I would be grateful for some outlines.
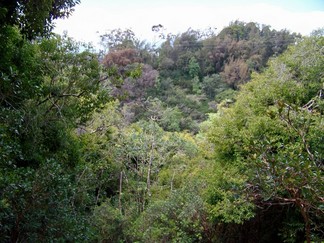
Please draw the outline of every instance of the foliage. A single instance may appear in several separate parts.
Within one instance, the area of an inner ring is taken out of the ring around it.
[[[112,206],[111,206],[109,202],[104,202],[99,206],[95,207],[93,216],[98,233],[97,239],[101,242],[121,242],[123,241],[125,236],[124,235],[123,229],[125,222],[124,223],[125,220],[119,209]]]
[[[244,200],[262,207],[291,204],[300,214],[303,219],[306,240],[310,242],[311,238],[323,237],[319,230],[323,216],[322,205],[323,201],[320,195],[323,193],[322,180],[323,176],[322,159],[323,149],[321,140],[323,132],[322,120],[323,112],[321,106],[323,82],[323,58],[320,51],[323,46],[323,37],[306,38],[297,45],[292,47],[283,55],[271,62],[269,68],[262,75],[255,75],[254,79],[244,87],[237,98],[237,102],[231,109],[224,109],[222,117],[214,119],[213,127],[209,137],[215,145],[215,154],[217,163],[226,167],[233,167],[243,180],[239,184],[241,192],[239,196],[249,195],[250,199]],[[236,192],[233,187],[229,191]],[[215,197],[219,194],[215,192]]]
[[[225,65],[223,75],[224,80],[234,89],[237,89],[239,84],[245,83],[249,78],[249,69],[247,63],[240,59],[235,60],[231,59],[228,64]]]
[[[200,68],[199,64],[196,59],[195,57],[192,57],[189,61],[188,67],[189,71],[189,75],[193,78],[198,77],[200,72]]]
[[[78,166],[82,160],[80,152],[80,142],[73,132],[79,123],[86,121],[94,109],[100,109],[102,103],[106,102],[107,96],[105,91],[99,92],[100,67],[95,55],[88,49],[81,52],[80,45],[68,38],[58,36],[32,43],[24,39],[16,28],[8,27],[2,29],[2,33],[7,39],[2,46],[3,55],[0,62],[1,74],[1,105],[0,109],[1,151],[0,166],[1,184],[1,226],[1,236],[3,241],[41,241],[42,239],[79,241],[81,239],[90,239],[92,235],[92,229],[89,223],[89,216],[86,210],[89,198],[86,191],[82,191],[76,179],[80,172]]]
[[[69,17],[73,11],[73,9],[76,5],[80,3],[80,0],[62,0],[58,1],[46,0],[31,0],[33,1],[15,0],[11,1],[9,0],[5,0],[0,3],[0,19],[1,23],[5,26],[17,26],[21,31],[21,33],[29,39],[33,39],[40,36],[49,35],[53,29],[54,25],[53,21],[59,18]]]
[[[195,187],[189,188],[184,187],[182,190],[172,192],[168,199],[161,201],[156,201],[152,203],[139,219],[135,223],[134,231],[135,241],[146,242],[194,242],[202,240],[203,227],[201,226],[203,219],[202,217],[203,213],[203,201],[198,195]]]
[[[177,35],[162,35],[164,41],[159,48],[137,39],[131,30],[113,30],[101,36],[103,51],[95,54],[91,46],[76,42],[66,36],[52,35],[50,31],[56,18],[67,17],[79,1],[34,1],[5,1],[0,3],[0,21],[4,23],[0,29],[0,242],[7,242],[202,242],[273,242],[322,241],[323,213],[323,92],[323,38],[320,31],[314,32],[313,37],[305,38],[266,65],[269,58],[282,52],[300,36],[284,30],[278,31],[254,23],[234,22],[217,34],[210,30],[204,32],[191,29]],[[164,31],[162,25],[151,28],[156,31]]]
[[[105,51],[119,50],[128,49],[133,49],[135,46],[137,39],[134,32],[130,29],[124,29],[126,30],[118,29],[113,29],[107,33],[103,34],[100,36],[101,40],[101,45],[104,47]]]
[[[228,88],[228,87],[224,81],[223,81],[221,76],[217,74],[212,74],[214,75],[206,76],[204,77],[202,83],[202,89],[206,96],[211,100],[213,100],[223,92],[227,90]]]

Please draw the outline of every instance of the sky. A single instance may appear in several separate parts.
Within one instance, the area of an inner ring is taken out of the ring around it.
[[[324,0],[215,0],[81,0],[81,3],[75,7],[73,14],[67,19],[57,20],[54,32],[61,34],[65,31],[77,41],[92,42],[94,46],[98,46],[100,40],[99,36],[114,29],[129,29],[133,30],[137,38],[151,42],[156,42],[158,37],[152,30],[152,26],[160,24],[164,27],[166,32],[176,34],[184,32],[189,28],[203,30],[210,27],[219,31],[228,26],[231,21],[237,20],[247,22],[254,22],[269,25],[274,29],[279,30],[285,29],[305,35],[309,35],[313,30],[324,27]]]

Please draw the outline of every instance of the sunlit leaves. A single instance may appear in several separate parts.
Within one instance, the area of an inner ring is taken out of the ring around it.
[[[270,67],[263,74],[255,75],[252,81],[244,86],[238,97],[235,105],[231,108],[223,110],[221,116],[214,119],[213,127],[210,133],[210,139],[215,145],[215,157],[217,165],[236,168],[238,174],[245,179],[239,183],[245,193],[238,193],[238,197],[249,195],[246,199],[248,203],[250,199],[260,205],[290,204],[297,207],[304,221],[307,238],[311,237],[311,222],[315,222],[323,217],[323,212],[319,207],[323,201],[319,195],[323,190],[321,182],[323,176],[322,169],[322,142],[323,118],[318,105],[319,97],[322,91],[322,72],[319,71],[319,67],[323,68],[323,63],[319,49],[323,44],[321,39],[307,38],[297,45],[293,47],[284,55],[270,62]],[[219,186],[227,190],[223,193],[216,193],[221,201],[228,193],[235,193],[234,187],[226,189],[226,184]],[[215,211],[223,215],[222,211],[224,207],[220,207]],[[312,227],[314,232],[318,233],[316,222]],[[215,178],[216,182],[220,180]]]

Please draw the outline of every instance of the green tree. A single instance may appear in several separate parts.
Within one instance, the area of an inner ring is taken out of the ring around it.
[[[132,227],[133,240],[144,242],[197,242],[202,240],[203,236],[203,231],[202,222],[204,219],[204,208],[202,199],[197,192],[199,190],[194,186],[189,187],[184,187],[178,191],[173,191],[167,199],[156,201],[151,204],[147,209],[138,219],[135,223],[133,229]]]
[[[230,183],[228,188],[221,186],[227,193],[236,194],[238,198],[242,197],[247,204],[252,202],[256,205],[262,207],[271,207],[289,205],[300,214],[304,226],[305,238],[307,242],[323,240],[323,235],[320,230],[324,216],[322,195],[324,189],[322,184],[323,176],[323,127],[322,123],[323,115],[323,71],[324,60],[320,50],[323,48],[324,41],[323,37],[303,38],[298,45],[290,47],[286,53],[269,63],[269,67],[263,74],[255,75],[251,82],[244,86],[233,107],[222,111],[222,115],[214,120],[212,131],[209,136],[215,147],[216,163],[225,168],[233,168],[226,171],[234,171],[232,178],[240,176],[243,180],[237,184]],[[296,240],[296,230],[301,230],[297,228],[290,238],[284,240]],[[217,188],[212,197],[220,197]],[[289,215],[290,210],[284,212]],[[286,232],[292,229],[285,228]],[[300,223],[297,218],[295,223]]]
[[[197,58],[193,57],[189,60],[188,68],[189,70],[189,74],[191,78],[199,77],[200,72],[200,68],[199,64],[196,59]]]
[[[204,93],[210,100],[214,100],[217,95],[218,95],[229,88],[228,86],[223,80],[221,76],[217,74],[212,74],[214,75],[204,77],[202,83],[202,89]]]
[[[50,34],[54,27],[54,20],[61,18],[69,17],[73,11],[73,9],[76,5],[80,3],[80,0],[61,0],[57,1],[47,0],[32,0],[28,1],[20,0],[3,0],[0,4],[0,21],[2,24],[2,26],[17,26],[21,31],[21,33],[29,39],[33,39],[37,37],[48,35]]]
[[[134,32],[130,29],[124,29],[126,30],[118,29],[113,29],[107,33],[103,34],[100,36],[101,40],[101,44],[106,52],[109,51],[119,50],[126,49],[135,49],[136,44],[140,41],[136,38],[136,37]]]
[[[87,240],[92,235],[88,216],[85,209],[89,198],[87,194],[79,192],[78,183],[80,163],[82,159],[80,152],[80,141],[74,132],[76,128],[87,120],[95,109],[100,109],[101,105],[107,101],[106,91],[99,93],[100,79],[100,66],[96,56],[88,49],[80,50],[81,46],[68,38],[56,36],[52,38],[32,43],[24,39],[16,28],[7,27],[1,31],[6,30],[7,41],[1,46],[3,53],[0,64],[1,72],[0,91],[1,95],[0,106],[0,141],[1,145],[0,170],[1,206],[0,223],[5,226],[0,228],[2,241],[41,241],[41,239],[78,241],[82,238]]]

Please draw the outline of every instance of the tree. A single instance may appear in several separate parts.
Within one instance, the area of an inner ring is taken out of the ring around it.
[[[224,82],[221,76],[217,74],[213,74],[213,75],[204,77],[202,83],[202,89],[205,94],[210,100],[214,100],[216,96],[220,94],[222,92],[228,89],[228,85]]]
[[[136,44],[139,42],[134,33],[131,29],[124,29],[126,30],[118,29],[114,29],[100,36],[101,40],[101,44],[104,48],[105,52],[117,50],[128,49],[135,49]]]
[[[61,37],[57,36],[37,42],[32,43],[24,39],[16,28],[6,27],[7,40],[2,47],[3,54],[0,64],[1,75],[0,90],[1,95],[0,106],[0,136],[1,150],[0,164],[1,212],[0,219],[1,225],[7,225],[0,228],[1,241],[39,241],[43,239],[79,241],[79,237],[87,240],[92,234],[85,207],[84,201],[89,200],[89,194],[79,192],[79,175],[82,159],[80,152],[80,141],[74,132],[76,128],[87,120],[95,109],[100,109],[101,105],[107,101],[107,95],[106,91],[99,92],[100,82],[100,68],[97,56],[84,46],[81,52],[80,46],[67,37]]]
[[[73,11],[73,9],[76,5],[80,3],[80,0],[44,0],[32,0],[28,1],[20,0],[3,0],[0,4],[0,22],[2,22],[4,26],[17,26],[21,31],[21,33],[29,39],[33,39],[36,37],[45,36],[50,34],[54,27],[53,21],[59,18],[69,17]]]
[[[200,68],[199,64],[196,59],[197,58],[193,57],[189,60],[188,68],[190,77],[192,78],[199,77],[200,72]]]
[[[302,222],[304,226],[305,238],[307,242],[323,239],[323,234],[321,230],[324,214],[323,209],[323,188],[322,184],[323,174],[323,127],[321,123],[323,116],[323,75],[324,59],[320,52],[323,47],[324,41],[323,37],[312,37],[303,39],[298,45],[290,47],[286,53],[269,63],[269,68],[262,74],[254,76],[251,82],[245,85],[234,106],[224,110],[220,118],[214,119],[214,123],[210,137],[215,146],[216,163],[226,168],[234,168],[234,175],[240,175],[244,180],[235,185],[231,185],[227,190],[239,197],[246,196],[246,203],[252,202],[259,207],[273,207],[280,206],[286,215],[293,214],[298,211],[301,219],[296,219],[296,224]],[[284,240],[296,240],[298,228],[287,228],[288,223],[282,231],[293,231],[292,238]],[[215,193],[214,197],[218,198],[218,193]]]
[[[203,240],[203,227],[201,226],[205,216],[204,208],[202,199],[197,192],[199,190],[193,185],[190,186],[186,186],[179,190],[171,192],[169,197],[163,200],[157,200],[151,204],[149,206],[145,212],[137,219],[132,229],[133,241],[150,242],[152,241],[157,242],[168,242],[172,241],[191,242],[197,242]]]
[[[225,65],[224,70],[222,73],[223,78],[227,84],[231,86],[233,89],[237,89],[239,85],[245,83],[250,77],[250,71],[248,66],[245,61],[244,62],[241,58],[236,60],[230,59],[229,63]]]
[[[250,70],[261,71],[266,64],[268,59],[275,54],[279,54],[286,50],[288,45],[293,43],[301,36],[295,33],[290,33],[285,30],[278,31],[270,29],[270,26],[266,26],[251,22],[250,23],[246,23],[238,21],[234,21],[229,26],[224,28],[219,34],[203,40],[203,47],[201,51],[200,65],[205,76],[218,72],[224,71],[225,65],[240,60],[249,65]]]

